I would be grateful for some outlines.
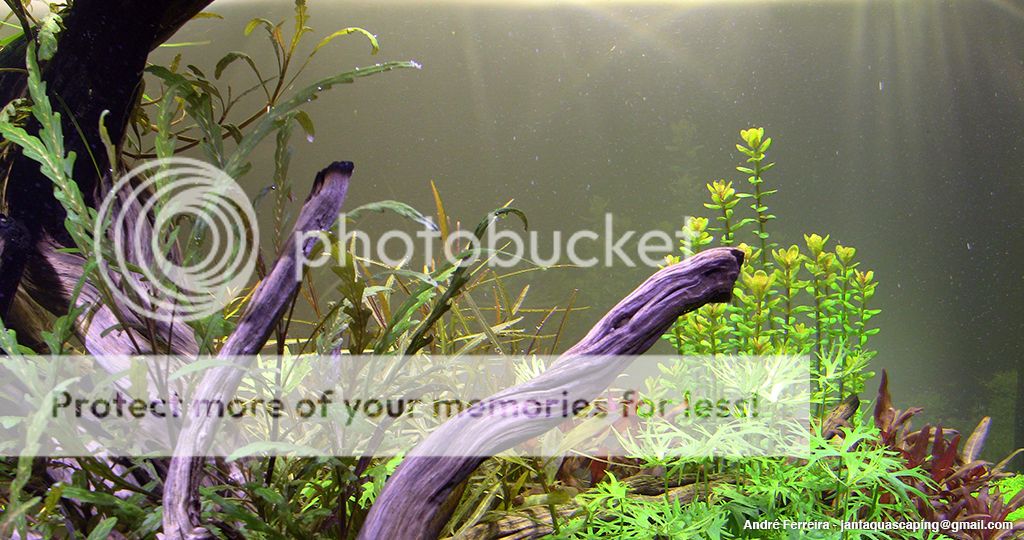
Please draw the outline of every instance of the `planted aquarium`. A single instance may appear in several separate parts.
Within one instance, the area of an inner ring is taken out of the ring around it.
[[[1024,536],[1024,257],[1022,146],[1024,119],[1024,5],[1008,0],[574,0],[315,1],[311,0],[6,0],[0,42],[0,539],[640,539],[939,538],[1005,540]]]

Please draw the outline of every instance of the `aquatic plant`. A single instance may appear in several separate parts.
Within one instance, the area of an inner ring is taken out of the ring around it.
[[[1015,497],[1024,490],[1024,475],[1017,474],[1000,480],[995,485],[1003,496],[1004,502],[1008,503]],[[1006,519],[1012,521],[1024,520],[1024,508],[1019,508],[1009,514]]]
[[[726,475],[731,481],[719,482],[714,491],[720,502],[734,517],[730,529],[738,538],[753,534],[744,532],[747,521],[771,520],[811,523],[829,523],[834,527],[842,522],[863,521],[899,521],[916,518],[912,509],[913,488],[907,487],[911,482],[925,480],[924,475],[915,469],[907,468],[899,456],[885,448],[870,443],[877,438],[877,429],[858,424],[842,429],[843,446],[838,446],[818,435],[811,439],[811,458],[807,460],[783,460],[768,458],[754,458],[741,460],[734,464]],[[860,531],[863,538],[888,538],[890,533],[883,531]]]
[[[568,317],[572,309],[530,307],[527,287],[511,290],[512,277],[489,270],[484,262],[470,265],[434,264],[418,272],[356,257],[339,237],[326,248],[347,254],[331,270],[337,280],[324,293],[311,277],[303,281],[294,304],[275,327],[266,347],[281,355],[375,351],[381,354],[411,353],[424,348],[443,354],[482,354],[500,350],[537,352],[554,347],[558,331],[542,324],[550,318]],[[295,2],[294,32],[286,40],[284,26],[260,19],[248,23],[245,34],[264,29],[277,60],[276,72],[268,72],[243,53],[228,53],[211,71],[183,65],[177,56],[170,65],[148,67],[156,82],[132,104],[134,128],[121,147],[104,138],[114,171],[128,169],[133,159],[170,156],[197,147],[212,161],[241,176],[258,141],[275,138],[273,182],[256,201],[272,195],[275,254],[281,249],[294,204],[289,173],[291,131],[297,126],[311,138],[316,131],[312,119],[300,108],[332,86],[401,67],[416,67],[412,62],[383,63],[295,86],[308,61],[333,39],[350,33],[368,38],[374,53],[379,47],[375,36],[359,28],[345,28],[323,38],[305,58],[298,55],[299,45],[310,32],[305,1]],[[383,483],[401,458],[375,459],[368,455],[354,458],[274,458],[240,461],[210,460],[203,471],[212,481],[200,489],[198,503],[215,534],[230,537],[295,538],[317,531],[336,537],[354,534]],[[74,459],[59,464],[63,481],[55,483],[46,471],[49,460],[2,460],[0,475],[6,488],[0,496],[0,537],[16,531],[60,535],[70,531],[93,531],[89,538],[105,538],[112,529],[150,539],[161,529],[164,463],[147,460]],[[98,283],[91,235],[96,214],[69,175],[74,156],[65,150],[59,114],[52,109],[30,46],[28,60],[30,104],[20,101],[5,108],[0,124],[7,145],[16,145],[42,165],[67,216],[65,227],[73,244],[64,251],[82,258],[82,268],[89,281]],[[176,330],[193,334],[200,353],[217,354],[252,300],[252,290],[244,290],[221,312]],[[86,348],[73,330],[81,309],[72,309],[43,331],[45,341],[36,352],[18,343],[18,335],[0,325],[0,346],[6,353],[84,353]],[[222,72],[240,60],[254,72],[258,82],[239,93],[217,86]],[[424,222],[425,216],[400,202],[383,201],[349,211],[352,220],[369,211],[387,211]],[[184,260],[196,253],[187,222],[167,232],[169,249],[178,247]],[[234,118],[243,96],[262,92],[267,102],[241,118]],[[478,236],[500,216],[525,216],[513,208],[500,208],[482,220]],[[153,327],[139,329],[157,351],[171,346]],[[21,124],[29,113],[43,126],[37,137],[27,134]],[[451,225],[436,187],[436,210],[445,234]],[[97,299],[118,312],[112,291],[101,290]],[[237,392],[249,396],[260,381],[244,379]],[[527,317],[543,318],[530,332],[519,324]],[[436,383],[449,385],[458,374],[441,372]],[[402,388],[411,381],[396,379],[390,388]],[[4,394],[0,398],[16,400],[21,396]]]
[[[745,521],[766,516],[797,521],[864,519],[918,519],[923,515],[1006,519],[1023,498],[1016,494],[1005,500],[990,487],[1006,463],[990,466],[976,461],[984,431],[980,426],[962,449],[940,429],[906,433],[910,414],[880,406],[874,426],[842,413],[845,424],[814,435],[812,459],[670,460],[658,449],[618,462],[580,456],[566,459],[494,459],[478,472],[459,502],[447,531],[469,539],[498,507],[497,523],[515,513],[530,516],[516,524],[562,537],[743,537]],[[874,311],[869,305],[876,286],[872,271],[861,271],[853,247],[827,247],[828,236],[808,234],[802,246],[779,247],[769,232],[769,200],[777,191],[765,189],[771,140],[761,128],[742,130],[739,151],[748,158],[739,168],[752,192],[739,192],[725,179],[709,185],[715,228],[707,218],[692,218],[685,225],[690,240],[680,249],[687,257],[719,243],[732,246],[748,234],[747,259],[732,305],[712,305],[680,320],[667,337],[681,353],[814,354],[816,397],[821,416],[864,386]],[[527,288],[511,289],[510,279],[478,265],[429,264],[425,269],[395,268],[358,257],[340,238],[327,245],[341,262],[329,268],[337,281],[325,290],[308,277],[295,303],[314,316],[306,320],[292,307],[266,344],[280,355],[363,353],[410,355],[421,351],[454,354],[555,350],[562,327],[543,334],[548,319],[566,318],[574,308],[530,308]],[[257,18],[244,32],[265,31],[273,50],[278,70],[268,78],[248,55],[233,52],[205,71],[176,59],[168,66],[150,66],[158,85],[131,107],[135,129],[122,148],[105,141],[113,169],[139,157],[169,156],[194,147],[234,174],[243,174],[257,141],[276,136],[273,182],[259,197],[273,205],[273,253],[281,249],[292,200],[289,139],[295,126],[312,138],[316,126],[300,107],[330,86],[413,63],[384,64],[324,79],[288,94],[311,56],[339,35],[363,35],[377,51],[376,37],[360,28],[344,28],[326,36],[305,60],[295,54],[308,31],[305,2],[298,0],[291,39],[285,39],[283,25]],[[212,460],[204,466],[210,482],[200,489],[196,505],[213,534],[225,538],[351,537],[402,458],[375,459],[371,452],[355,458]],[[0,474],[11,488],[0,496],[4,512],[0,534],[32,529],[48,536],[104,538],[116,530],[153,538],[161,526],[162,463],[154,460],[118,461],[83,458],[59,462],[65,481],[53,483],[42,462],[3,460]],[[59,118],[51,107],[30,55],[28,69],[32,107],[10,108],[0,122],[6,138],[43,165],[64,211],[74,253],[90,264],[90,211],[69,175],[74,157],[63,146]],[[227,309],[190,327],[202,352],[216,353],[253,297],[245,290]],[[82,351],[72,331],[77,312],[72,309],[43,334],[44,347],[54,353]],[[238,95],[217,87],[225,68],[245,64],[258,82]],[[440,373],[429,379],[366,380],[379,392],[407,390],[412,384],[450,384],[454,374]],[[265,103],[240,119],[228,118],[242,95],[264,93]],[[424,216],[403,204],[386,200],[351,212],[386,210],[419,221]],[[46,55],[60,20],[48,18],[40,35],[40,57]],[[43,126],[37,139],[16,130],[29,110]],[[9,354],[30,352],[0,326],[0,346]],[[491,214],[475,229],[480,237],[496,216],[525,216],[504,206]],[[450,224],[437,187],[433,189],[443,237]],[[532,331],[522,330],[527,313],[541,319]],[[144,328],[153,346],[169,346],[150,328]],[[258,381],[243,380],[239,395],[253,391]],[[186,242],[181,254],[187,261],[194,247]]]
[[[708,528],[695,536],[719,538],[791,538],[790,532],[752,529],[751,524],[767,520],[811,524],[819,530],[804,531],[802,537],[834,538],[843,522],[949,522],[943,531],[862,530],[856,532],[858,538],[946,538],[990,540],[1016,538],[1024,528],[1024,520],[1019,512],[1024,504],[1024,481],[1003,471],[1016,453],[995,464],[978,459],[990,424],[986,417],[964,443],[955,432],[927,426],[913,431],[908,424],[922,409],[895,410],[888,393],[887,377],[884,373],[875,408],[864,415],[857,415],[858,400],[852,395],[811,434],[809,459],[755,458],[724,460],[665,459],[656,457],[669,449],[648,448],[645,455],[607,463],[601,473],[574,485],[583,491],[566,502],[564,490],[551,510],[537,506],[539,499],[520,499],[515,508],[496,511],[473,528],[461,530],[467,539],[499,538],[514,531],[523,537],[584,538],[607,537],[673,537],[671,532],[692,533],[691,525]],[[1011,521],[1010,527],[988,529],[953,529],[964,522],[998,522]],[[585,462],[575,461],[573,467],[585,467]]]
[[[1011,476],[1005,470],[1013,458],[1024,450],[1018,450],[995,464],[980,459],[991,421],[988,417],[983,418],[961,447],[961,437],[959,433],[927,425],[916,431],[910,431],[910,421],[923,410],[915,407],[900,411],[894,407],[888,389],[888,377],[884,370],[873,414],[874,425],[879,429],[879,443],[896,452],[903,458],[908,469],[920,470],[926,478],[909,480],[907,485],[913,488],[913,502],[921,516],[929,521],[976,522],[984,523],[1014,521],[1010,516],[1024,506],[1024,492],[1019,491],[1008,497],[1002,495],[1002,479]],[[994,530],[942,531],[955,538],[990,539],[1017,537],[1024,528],[1024,520],[1019,520],[1012,529]]]
[[[609,474],[608,479],[576,499],[582,503],[582,515],[569,521],[562,530],[552,536],[556,538],[676,538],[699,537],[713,539],[728,537],[725,532],[726,524],[730,517],[726,508],[692,500],[679,496],[673,497],[668,495],[643,497],[631,496],[630,485],[619,480],[613,474]],[[690,484],[691,491],[700,488],[696,484]]]
[[[1008,520],[1024,501],[1024,495],[1003,498],[997,485],[1012,455],[994,466],[978,458],[989,426],[986,418],[962,446],[956,433],[932,427],[910,432],[909,421],[921,409],[894,410],[884,374],[873,416],[858,416],[858,394],[872,375],[866,367],[875,353],[869,347],[869,338],[879,331],[870,324],[879,311],[870,305],[877,286],[873,271],[861,268],[855,248],[842,245],[829,248],[829,235],[806,234],[802,244],[780,248],[770,243],[766,223],[776,217],[767,213],[765,197],[776,192],[763,190],[767,143],[762,130],[744,130],[742,151],[753,167],[740,167],[756,190],[741,198],[731,183],[721,179],[708,185],[716,227],[707,218],[690,218],[684,226],[688,239],[679,248],[685,257],[714,245],[737,245],[748,255],[731,304],[708,305],[681,318],[665,337],[683,355],[757,354],[811,354],[817,416],[812,433],[810,458],[682,459],[670,457],[673,438],[650,433],[624,439],[630,458],[575,457],[561,461],[557,478],[581,493],[568,502],[532,508],[529,499],[495,513],[473,528],[459,530],[470,538],[495,538],[511,532],[532,537],[553,533],[556,538],[633,537],[669,537],[668,523],[681,528],[698,522],[707,528],[700,537],[786,538],[788,533],[748,530],[748,522],[768,519],[831,524],[833,528],[847,521]],[[858,538],[938,538],[935,532],[858,531]],[[984,532],[943,531],[956,538],[1007,538],[1024,526],[1022,521],[1011,531]],[[736,211],[742,198],[752,199],[751,217],[743,217]],[[673,381],[671,372],[653,381],[652,391]],[[755,247],[739,242],[741,235],[753,232]]]
[[[813,364],[814,401],[821,415],[848,394],[863,391],[865,381],[875,375],[865,368],[876,353],[869,348],[870,337],[878,333],[871,320],[881,312],[870,305],[878,284],[873,271],[862,269],[855,248],[843,245],[829,246],[830,235],[804,234],[802,243],[779,248],[772,240],[768,224],[778,218],[768,210],[767,200],[780,190],[765,188],[774,163],[766,160],[773,138],[765,136],[764,128],[751,128],[740,131],[741,142],[736,148],[747,160],[736,169],[747,176],[746,183],[753,189],[747,192],[735,187],[738,183],[720,179],[706,185],[711,201],[703,205],[711,211],[717,226],[710,227],[708,217],[689,218],[683,229],[685,239],[679,249],[685,257],[710,247],[736,245],[747,253],[743,273],[734,292],[735,301],[727,306],[710,305],[682,317],[665,337],[681,355],[728,354],[773,354],[812,355]],[[745,199],[752,201],[748,208],[738,204]],[[679,257],[669,257],[668,264],[679,262]],[[741,242],[745,235],[751,244]]]

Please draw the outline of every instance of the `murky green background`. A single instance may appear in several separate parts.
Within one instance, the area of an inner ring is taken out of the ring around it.
[[[397,2],[310,2],[316,38],[343,26],[362,26],[379,35],[383,51],[371,58],[366,41],[355,37],[338,40],[318,55],[303,81],[383,60],[416,59],[424,69],[389,73],[334,90],[308,107],[318,126],[315,142],[294,139],[293,175],[301,198],[319,167],[337,158],[357,162],[349,206],[382,199],[399,199],[433,214],[429,180],[436,180],[450,213],[471,228],[486,212],[513,198],[539,231],[573,231],[599,223],[604,211],[612,211],[623,228],[675,230],[687,215],[703,214],[704,182],[721,177],[744,181],[733,169],[740,159],[734,148],[740,128],[761,124],[776,140],[770,155],[778,164],[766,181],[781,190],[769,203],[778,216],[772,239],[789,244],[806,232],[830,233],[834,241],[858,247],[863,266],[877,270],[881,333],[873,342],[880,351],[873,368],[889,370],[897,406],[925,405],[927,419],[969,429],[986,412],[996,416],[990,456],[1010,450],[1017,366],[1024,364],[1024,236],[1021,225],[1024,188],[1024,7],[1006,0],[920,1],[894,2],[781,2],[548,4]],[[244,50],[273,71],[271,50],[263,35],[242,36],[245,22],[260,15],[276,22],[291,18],[291,1],[224,1],[210,7],[227,19],[193,21],[175,41],[213,41],[205,46],[160,50],[153,59],[166,62],[177,52],[209,73],[228,50]],[[563,349],[650,271],[624,268],[550,271],[532,273],[531,306],[564,304],[572,289],[579,288],[578,304],[593,307],[575,316]],[[253,195],[271,182],[270,144],[244,182]],[[240,89],[254,80],[239,62],[223,78]]]

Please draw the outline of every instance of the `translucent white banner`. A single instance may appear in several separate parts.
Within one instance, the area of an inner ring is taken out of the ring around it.
[[[810,386],[808,358],[785,356],[735,356],[695,357],[661,356],[571,358],[556,364],[557,357],[520,356],[418,357],[332,356],[219,358],[137,357],[0,357],[0,456],[105,456],[362,456],[371,455],[488,456],[504,453],[546,457],[575,454],[609,456],[653,455],[687,457],[784,456],[807,457],[809,446]],[[199,396],[199,383],[206,377],[228,374],[238,377],[239,387]],[[198,420],[212,429],[211,445],[200,448],[179,441]]]

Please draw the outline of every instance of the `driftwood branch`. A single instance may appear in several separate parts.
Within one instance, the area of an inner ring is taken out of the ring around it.
[[[679,316],[705,304],[729,300],[743,260],[742,252],[735,249],[719,248],[706,251],[683,262],[657,272],[617,305],[577,344],[568,350],[543,375],[488,398],[489,413],[472,418],[467,411],[447,422],[423,441],[398,468],[374,503],[359,535],[359,539],[436,539],[450,516],[452,495],[486,458],[547,431],[561,422],[562,418],[542,418],[516,413],[513,409],[535,399],[567,392],[574,395],[596,395],[607,387],[628,364],[613,356],[641,354],[651,347]],[[437,457],[457,439],[461,457]]]
[[[122,357],[119,365],[106,365],[115,357],[133,354],[167,353],[188,356],[197,354],[199,348],[192,330],[186,323],[147,318],[134,312],[115,298],[109,300],[116,305],[109,305],[92,279],[80,283],[86,260],[81,255],[61,250],[61,245],[47,234],[43,234],[30,253],[21,286],[33,303],[54,315],[63,315],[69,311],[69,299],[73,298],[75,289],[80,287],[75,306],[86,310],[74,320],[76,334],[89,353],[96,356],[107,371],[116,372],[125,367]]]
[[[841,435],[841,428],[850,426],[849,421],[856,413],[859,408],[860,400],[856,394],[851,394],[841,402],[838,405],[828,416],[822,424],[822,435],[825,440],[830,440],[834,437]]]
[[[346,195],[353,167],[351,162],[336,162],[319,173],[309,196],[279,257],[268,275],[257,287],[249,308],[220,351],[219,357],[234,360],[235,365],[212,369],[204,376],[195,393],[196,400],[222,401],[236,390],[253,355],[259,352],[289,305],[301,284],[296,278],[299,263],[298,250],[307,257],[316,245],[316,238],[306,238],[303,233],[328,229],[337,220]],[[182,432],[164,484],[164,535],[168,540],[213,538],[201,525],[198,491],[204,459],[191,457],[202,455],[212,442],[216,426],[216,420],[203,415],[193,416]],[[296,246],[297,239],[303,239],[304,245]]]

